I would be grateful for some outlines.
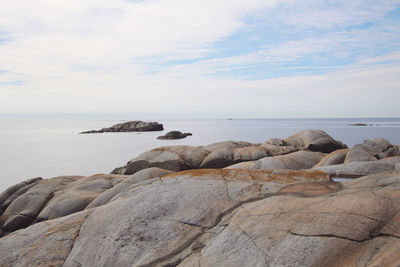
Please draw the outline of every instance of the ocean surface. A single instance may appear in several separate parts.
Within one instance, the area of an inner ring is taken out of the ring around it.
[[[47,120],[31,119],[27,120],[19,119],[0,119],[0,192],[14,184],[30,178],[37,177],[49,178],[62,175],[89,175],[99,173],[108,173],[140,154],[155,147],[173,145],[207,145],[215,142],[231,140],[261,143],[273,137],[285,138],[303,129],[317,129],[324,130],[334,138],[341,141],[349,146],[359,143],[368,138],[379,137],[384,137],[394,144],[400,144],[400,118],[385,118],[373,119],[357,118],[349,119],[244,119],[194,120],[150,120],[163,123],[165,130],[161,132],[82,134],[77,134],[83,131],[108,127],[127,120],[79,120],[73,119]],[[156,140],[157,136],[162,135],[171,130],[178,130],[182,132],[189,132],[194,135],[180,140]],[[365,123],[373,126],[360,127],[348,125],[355,123]]]

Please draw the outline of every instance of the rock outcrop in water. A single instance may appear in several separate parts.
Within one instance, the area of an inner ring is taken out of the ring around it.
[[[157,139],[163,140],[167,140],[182,139],[192,135],[191,133],[183,133],[179,131],[171,131],[169,132],[163,136],[158,136]]]
[[[272,139],[263,144],[227,141],[202,147],[178,146],[160,148],[144,153],[123,169],[124,174],[101,174],[90,176],[62,176],[50,179],[34,178],[11,187],[0,195],[0,266],[27,266],[400,266],[400,240],[400,156],[388,151],[397,147],[382,139],[365,140],[364,145],[346,149],[339,141],[322,138],[333,143],[327,146],[318,133],[298,134],[288,139]],[[361,147],[376,158],[357,157],[358,161],[345,162],[352,150],[358,151]],[[361,177],[348,182],[333,182],[333,176],[346,177]],[[205,164],[224,166],[233,163],[225,169],[201,169]],[[298,152],[281,153],[279,147]],[[264,146],[274,147],[273,153]],[[315,141],[305,136],[316,136]],[[332,146],[340,149],[332,152]]]
[[[164,130],[163,125],[158,123],[159,122],[154,122],[132,121],[128,121],[130,122],[121,123],[114,125],[111,127],[107,128],[103,128],[99,130],[93,130],[82,132],[81,134],[99,133],[110,132],[132,132],[153,131],[160,131]]]

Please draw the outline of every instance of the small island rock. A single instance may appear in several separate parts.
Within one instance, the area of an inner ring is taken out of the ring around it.
[[[164,140],[182,139],[192,135],[191,133],[183,133],[179,131],[171,131],[169,132],[163,136],[158,136],[157,139]]]
[[[163,125],[156,122],[133,121],[132,121],[128,121],[128,122],[116,124],[111,127],[107,128],[103,128],[99,130],[93,130],[81,132],[81,134],[97,133],[112,132],[132,132],[153,131],[160,131],[164,130]]]

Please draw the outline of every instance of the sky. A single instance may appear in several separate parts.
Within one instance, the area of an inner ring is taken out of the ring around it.
[[[0,114],[131,114],[139,117],[178,118],[263,118],[298,117],[400,117],[400,1],[306,0],[297,1],[285,0],[200,0],[112,0],[70,0],[66,1],[44,0],[0,0]]]

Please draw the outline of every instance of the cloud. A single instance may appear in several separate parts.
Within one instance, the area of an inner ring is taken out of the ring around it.
[[[256,0],[248,2],[223,0],[219,1],[161,0],[137,1],[116,0],[111,2],[103,0],[37,1],[16,0],[5,2],[0,10],[0,70],[7,70],[0,74],[0,112],[23,113],[40,112],[142,112],[164,114],[166,110],[180,114],[228,114],[258,117],[283,114],[310,116],[316,109],[324,109],[320,113],[328,116],[341,115],[369,114],[369,110],[349,101],[358,97],[366,104],[376,106],[373,101],[384,98],[378,92],[397,96],[399,62],[397,58],[400,40],[399,25],[386,18],[387,13],[399,7],[398,1],[334,1],[266,1]],[[375,113],[383,115],[398,114],[391,96],[387,104]],[[332,104],[339,101],[343,107],[339,110]],[[1,36],[6,36],[7,42],[2,42]]]

